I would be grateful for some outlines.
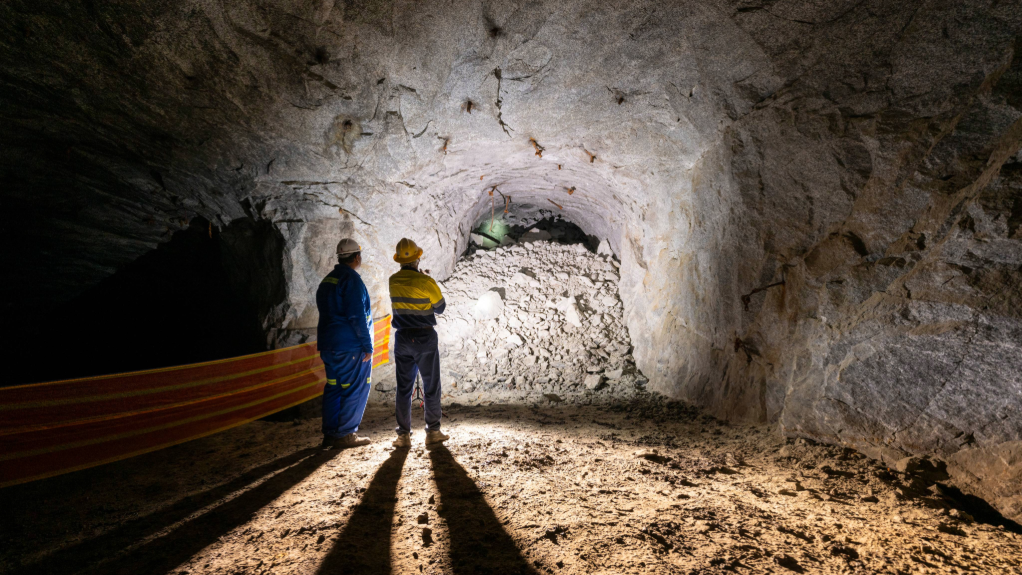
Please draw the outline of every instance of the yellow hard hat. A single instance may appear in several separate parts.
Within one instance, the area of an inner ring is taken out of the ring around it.
[[[396,246],[396,252],[393,258],[396,263],[403,264],[411,263],[419,259],[423,255],[423,250],[417,246],[415,242],[406,238],[402,238]]]

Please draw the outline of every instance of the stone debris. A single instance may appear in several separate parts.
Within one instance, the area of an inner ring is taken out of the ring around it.
[[[636,370],[628,331],[623,322],[623,307],[619,297],[617,268],[611,254],[594,254],[580,244],[565,245],[538,239],[539,233],[526,232],[520,244],[475,252],[460,261],[453,274],[441,284],[448,308],[437,320],[441,340],[442,366],[446,394],[467,403],[491,401],[514,395],[517,399],[576,403],[591,400],[595,391],[605,398],[631,397],[645,380]]]
[[[491,291],[480,296],[476,302],[474,309],[476,319],[482,321],[497,319],[501,314],[503,310],[503,301],[499,293]]]

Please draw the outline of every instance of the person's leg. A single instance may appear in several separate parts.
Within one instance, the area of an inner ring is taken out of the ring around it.
[[[435,332],[426,337],[417,338],[416,363],[422,376],[426,427],[427,431],[436,431],[440,429],[442,416],[441,397],[440,362],[437,336]]]
[[[338,433],[340,424],[342,389],[337,385],[338,372],[343,370],[343,359],[346,354],[330,351],[321,351],[320,355],[324,363],[327,381],[323,393],[322,432],[325,437],[340,437]]]
[[[396,430],[398,434],[408,434],[411,430],[411,399],[417,370],[414,359],[404,338],[399,335],[395,339],[394,357],[396,384],[396,414],[397,426]]]
[[[355,363],[352,367],[354,374],[347,376],[351,379],[342,383],[339,379],[337,386],[341,388],[342,400],[341,398],[338,436],[342,437],[358,431],[365,409],[371,387],[371,361],[367,362],[361,361],[362,351],[352,353],[352,358]],[[348,388],[343,386],[348,383]]]

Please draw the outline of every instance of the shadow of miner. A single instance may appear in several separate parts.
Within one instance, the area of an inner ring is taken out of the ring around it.
[[[225,484],[186,498],[162,510],[136,520],[126,522],[108,533],[54,553],[40,561],[15,570],[18,575],[64,573],[134,574],[139,573],[168,573],[228,533],[251,520],[254,514],[303,481],[339,453],[311,448],[301,450],[249,471]]]
[[[409,449],[396,449],[381,466],[367,488],[361,500],[350,516],[346,525],[318,570],[318,575],[370,575],[384,575],[392,572],[390,559],[392,527],[398,484]]]
[[[475,483],[446,447],[440,446],[429,450],[435,480],[440,496],[439,516],[446,522],[450,539],[450,558],[454,574],[537,574],[522,556],[513,539],[504,529]]]

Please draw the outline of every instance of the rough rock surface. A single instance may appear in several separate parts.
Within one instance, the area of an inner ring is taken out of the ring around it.
[[[886,460],[927,453],[946,460],[957,482],[993,500],[1005,513],[1022,518],[1021,271],[1022,12],[1016,2],[763,1],[607,2],[294,3],[288,0],[41,4],[20,0],[0,5],[1,185],[4,251],[3,318],[8,330],[35,342],[50,310],[167,239],[198,215],[223,228],[242,217],[274,224],[283,246],[266,267],[281,273],[285,292],[279,301],[256,302],[273,344],[286,345],[315,337],[314,288],[332,264],[330,250],[339,237],[352,234],[367,248],[366,279],[383,314],[390,250],[403,235],[426,248],[426,265],[442,279],[451,273],[494,189],[518,203],[550,206],[603,240],[620,261],[620,295],[637,367],[650,378],[650,389],[688,399],[722,417],[780,422],[783,432],[854,446]]]
[[[438,328],[443,346],[441,363],[446,396],[463,403],[494,400],[592,402],[634,396],[637,385],[641,388],[647,380],[636,370],[618,291],[617,262],[606,256],[595,255],[580,244],[567,245],[538,241],[488,251],[480,250],[459,262],[453,274],[441,283],[449,310],[438,318]],[[493,299],[503,302],[498,313],[479,317],[477,304]]]
[[[921,31],[956,29],[949,15],[963,15],[956,9],[948,13],[924,13],[906,23],[898,45],[915,35],[911,50],[891,52],[891,75],[852,65],[811,78],[777,96],[736,124],[728,160],[743,200],[746,237],[726,251],[745,250],[739,261],[761,260],[756,284],[745,283],[742,314],[724,357],[723,381],[693,383],[686,392],[719,415],[779,419],[784,432],[852,446],[891,464],[909,455],[931,454],[945,459],[956,482],[986,495],[1008,516],[1022,517],[1022,313],[1022,152],[1022,54],[1016,38],[1014,51],[981,53],[997,33],[981,38],[964,34],[947,43]],[[885,89],[863,93],[851,85],[857,72],[868,87],[885,75]],[[977,66],[974,80],[953,79],[953,70]],[[988,27],[990,15],[977,15],[972,25]],[[793,157],[803,172],[791,171]],[[796,212],[806,219],[796,225]]]

